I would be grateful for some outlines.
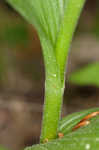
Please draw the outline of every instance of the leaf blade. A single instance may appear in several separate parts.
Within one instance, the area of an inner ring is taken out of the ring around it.
[[[27,148],[24,150],[56,150],[54,149],[61,150],[82,150],[86,149],[84,150],[91,149],[98,150],[99,146],[99,116],[97,116],[95,117],[90,120],[90,124],[79,129],[75,131],[70,132],[66,134],[65,133],[67,132],[64,132],[65,136],[63,138],[54,140],[45,144],[42,144],[30,147],[31,148]],[[79,123],[79,119],[81,119],[83,117],[93,112],[98,111],[99,111],[99,108],[94,108],[96,109],[91,109],[70,115],[66,118],[63,120],[67,122],[68,120],[69,119],[76,116],[78,113],[80,116],[80,118],[79,117],[74,119],[74,121],[76,123],[75,121],[78,121]],[[72,125],[72,120],[71,123]]]
[[[96,63],[87,65],[86,67],[82,68],[76,72],[70,74],[72,75],[69,76],[69,80],[72,84],[73,83],[83,86],[84,85],[94,85],[99,87],[99,70],[98,72],[99,68],[99,64],[97,61]]]

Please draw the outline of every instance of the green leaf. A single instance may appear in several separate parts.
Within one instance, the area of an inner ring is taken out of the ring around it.
[[[22,24],[18,25],[16,25],[8,26],[3,28],[0,34],[0,43],[5,43],[6,41],[9,45],[13,46],[11,45],[20,44],[24,43],[22,44],[27,45],[29,40],[29,36],[28,33],[27,28],[24,24],[20,25]]]
[[[24,150],[87,150],[91,149],[98,150],[99,148],[99,116],[94,117],[89,120],[91,122],[88,125],[81,127],[78,129],[74,131],[72,131],[72,128],[82,119],[87,115],[93,112],[98,111],[99,111],[99,108],[94,108],[96,109],[91,109],[76,113],[70,115],[65,118],[61,121],[60,126],[58,132],[60,132],[64,133],[64,137],[63,138],[54,140],[45,144],[38,144],[38,145],[27,148]]]
[[[74,113],[69,115],[61,120],[60,125],[58,131],[58,132],[62,132],[62,133],[66,134],[72,131],[71,130],[79,121],[80,123],[80,119],[81,121],[84,117],[93,112],[99,111],[99,108],[93,108],[95,109],[90,109],[79,112]]]
[[[53,47],[55,46],[56,38],[57,38],[57,34],[59,30],[59,26],[60,26],[63,15],[62,15],[64,11],[64,6],[65,0],[49,0],[34,0],[36,1],[30,0],[8,0],[22,15],[31,23],[35,26],[39,33],[43,34],[50,42]]]
[[[1,146],[0,145],[0,150],[9,150],[7,149],[6,149]]]
[[[79,69],[81,70],[76,71],[69,76],[69,81],[76,84],[81,85],[94,85],[99,87],[99,63],[98,62],[96,63],[87,65],[86,67]]]

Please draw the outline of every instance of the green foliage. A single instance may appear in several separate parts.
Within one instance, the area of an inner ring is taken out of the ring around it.
[[[78,129],[74,131],[72,131],[72,128],[82,119],[87,115],[93,112],[98,111],[99,111],[99,108],[94,108],[96,109],[85,110],[85,111],[72,114],[63,119],[60,123],[60,126],[58,131],[64,133],[64,137],[63,138],[54,140],[45,144],[41,144],[28,148],[24,149],[27,150],[85,150],[91,149],[98,150],[99,148],[99,116],[94,117],[89,120],[91,122],[88,125],[81,127]]]
[[[20,25],[22,24],[18,25],[15,25],[4,27],[2,31],[0,33],[0,43],[6,43],[10,45],[14,45],[24,43],[22,44],[27,44],[29,39],[28,34],[27,28],[24,24]]]
[[[48,0],[8,0],[8,2],[12,4],[27,20],[35,26],[38,32],[42,46],[45,65],[46,76],[45,89],[45,101],[43,121],[42,127],[41,138],[41,143],[47,138],[49,142],[45,144],[41,144],[25,149],[28,150],[56,150],[54,149],[61,150],[77,150],[90,149],[98,150],[99,146],[99,116],[93,117],[89,120],[90,122],[88,125],[81,127],[75,131],[72,131],[72,129],[83,117],[92,112],[99,110],[99,109],[88,110],[83,112],[73,114],[67,117],[60,122],[59,123],[61,106],[62,102],[62,98],[64,90],[64,79],[65,67],[67,60],[68,52],[74,31],[82,8],[85,0]],[[64,137],[60,139],[57,138],[57,133],[59,132],[64,133]],[[50,142],[51,139],[55,139],[56,137],[57,139]],[[95,67],[92,72],[96,71]]]
[[[98,72],[99,68],[99,64],[97,61],[96,63],[90,64],[89,63],[86,67],[79,69],[81,70],[75,71],[73,74],[72,72],[69,78],[69,81],[76,84],[81,85],[94,85],[99,87],[99,70]]]
[[[42,127],[41,138],[41,142],[43,142],[46,138],[50,139],[54,139],[56,136],[59,122],[62,102],[62,100],[64,89],[64,82],[65,66],[67,61],[68,53],[73,34],[74,31],[82,8],[85,1],[86,0],[53,0],[8,0],[8,2],[12,4],[12,6],[16,8],[28,21],[34,25],[38,32],[42,46],[44,59],[46,76],[45,87],[45,100],[44,111]]]
[[[7,149],[6,149],[1,146],[0,145],[0,150],[9,150]]]
[[[94,17],[95,19],[94,20],[94,24],[92,29],[92,33],[98,38],[99,38],[99,1],[97,0],[96,1],[96,16]]]
[[[65,133],[63,134],[65,135],[69,133],[73,131],[71,130],[77,123],[81,121],[84,117],[93,112],[95,112],[99,111],[99,108],[94,108],[92,109],[86,110],[79,112],[78,112],[71,114],[64,118],[60,121],[60,125],[58,131],[59,132]],[[99,119],[99,116],[98,117]]]
[[[92,29],[93,36],[94,34],[98,40],[99,38],[99,14],[96,18],[95,23]]]

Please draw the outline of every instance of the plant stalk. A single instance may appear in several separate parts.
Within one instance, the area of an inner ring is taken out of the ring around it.
[[[85,0],[67,0],[66,6],[66,10],[64,16],[63,23],[61,26],[61,28],[56,45],[56,52],[50,45],[52,44],[47,45],[48,43],[48,41],[46,45],[46,40],[44,37],[40,37],[43,50],[43,51],[45,66],[46,77],[45,78],[45,100],[43,116],[42,126],[40,142],[43,143],[50,140],[55,139],[57,135],[57,131],[60,119],[61,109],[63,96],[64,90],[64,85],[65,81],[64,80],[65,72],[65,68],[67,61],[69,50],[73,34],[81,11],[84,4]],[[49,47],[50,49],[50,54],[49,51]],[[55,55],[54,53],[55,51]]]
[[[55,56],[54,51],[52,46],[51,48],[50,42],[48,46],[48,41],[46,45],[46,41],[44,37],[40,37],[43,49],[43,52],[45,64],[45,73],[46,71],[45,78],[45,101],[43,115],[42,127],[40,141],[42,143],[46,142],[46,140],[51,140],[56,138],[57,134],[58,125],[61,111],[62,102],[63,92],[61,88],[60,72],[59,71]],[[50,47],[50,52],[49,50]]]

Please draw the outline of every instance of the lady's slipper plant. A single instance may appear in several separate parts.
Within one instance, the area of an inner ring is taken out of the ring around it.
[[[51,150],[55,149],[60,150],[76,150],[80,148],[80,150],[88,147],[88,146],[84,144],[89,144],[89,148],[90,147],[90,143],[95,143],[95,140],[92,141],[92,139],[87,138],[87,141],[85,138],[86,135],[84,134],[85,130],[88,131],[86,128],[81,130],[81,133],[79,129],[79,131],[72,132],[72,128],[86,115],[91,112],[97,111],[99,109],[85,111],[81,113],[77,113],[69,116],[61,121],[60,120],[61,110],[64,91],[66,66],[67,66],[68,55],[74,31],[78,21],[79,16],[85,2],[85,0],[7,0],[28,22],[34,25],[38,33],[41,42],[43,55],[44,59],[45,69],[45,97],[44,110],[42,123],[42,127],[40,141],[42,143],[48,142],[46,144],[42,144],[28,148],[26,149],[29,150],[42,150],[42,149],[46,150]],[[65,136],[64,137],[60,139],[56,136],[60,134],[57,133],[61,133]],[[93,133],[94,129],[88,133],[88,135]],[[95,119],[97,125],[99,121],[99,119],[97,123],[97,115]],[[92,123],[89,124],[90,130],[92,127]],[[77,139],[81,141],[82,139],[82,144],[81,142],[77,142]]]

